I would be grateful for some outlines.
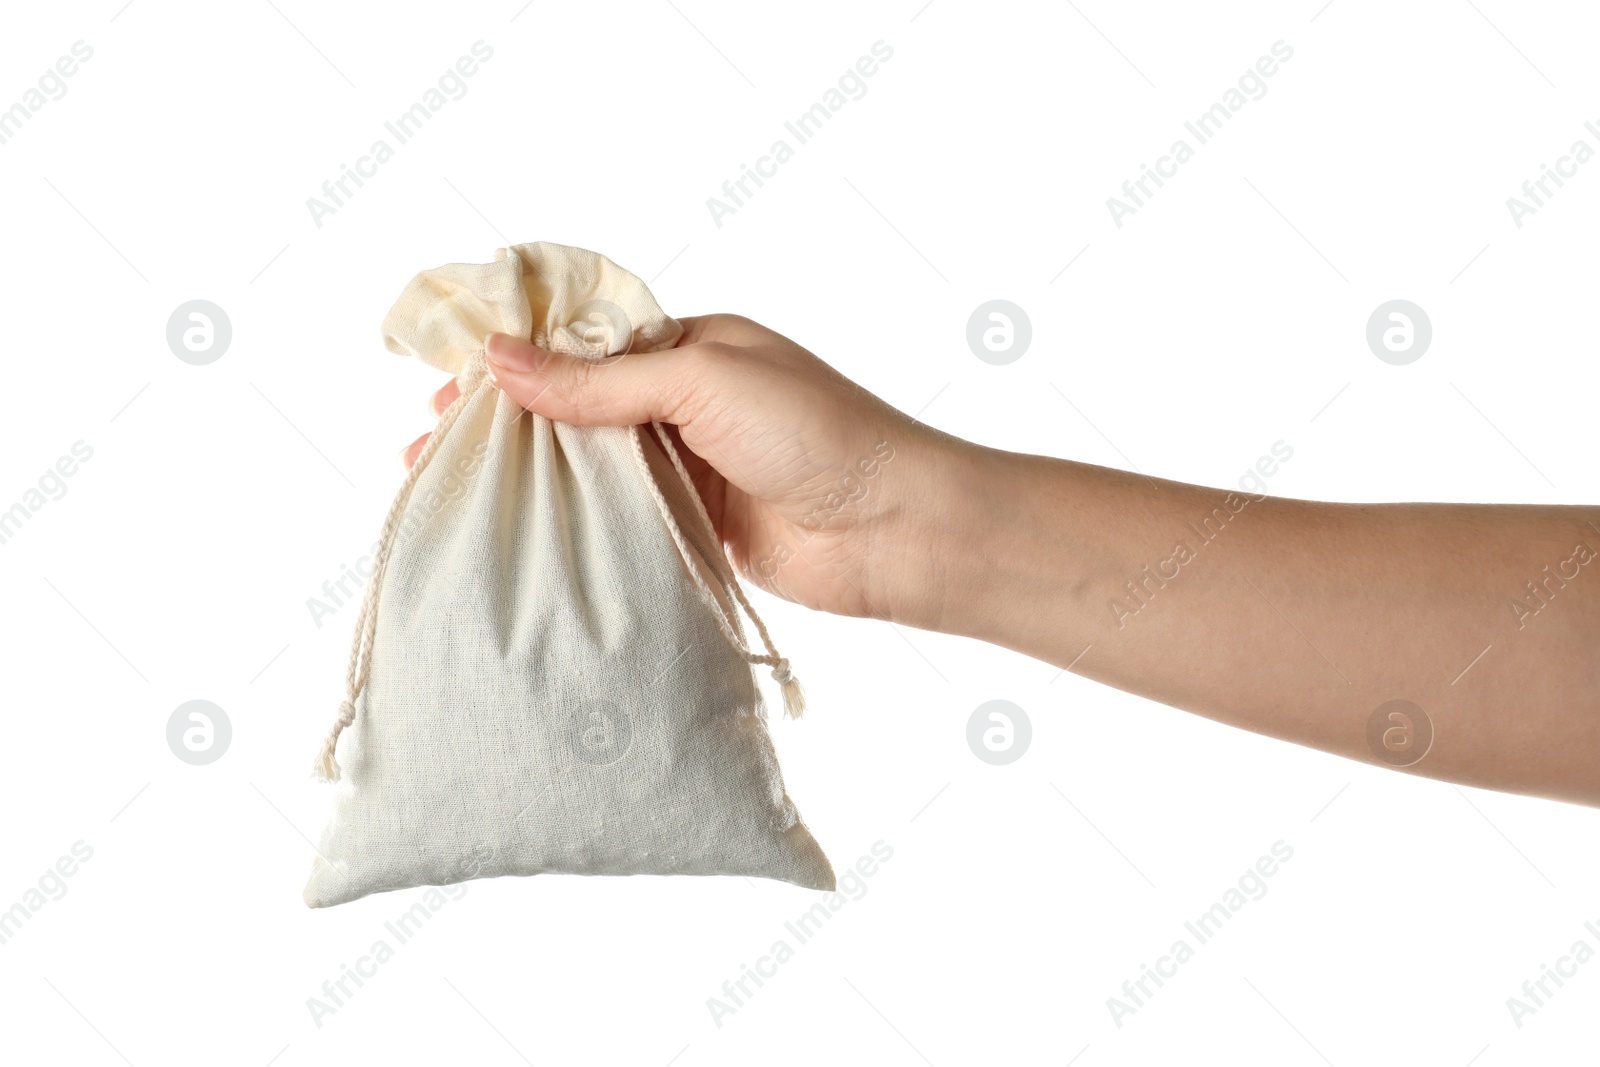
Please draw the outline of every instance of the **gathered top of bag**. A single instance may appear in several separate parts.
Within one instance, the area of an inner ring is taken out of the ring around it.
[[[464,373],[490,333],[501,332],[527,339],[547,350],[593,360],[630,352],[652,351],[672,347],[681,335],[681,326],[662,310],[642,280],[598,253],[546,241],[499,249],[495,262],[484,264],[447,264],[413,278],[383,322],[384,343],[391,352],[415,357],[454,376]]]

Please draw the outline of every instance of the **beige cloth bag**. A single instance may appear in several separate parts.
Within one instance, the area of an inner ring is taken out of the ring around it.
[[[553,422],[513,404],[485,375],[483,341],[496,330],[529,339],[541,347],[594,361],[672,347],[682,333],[640,280],[596,252],[539,242],[500,250],[493,264],[450,264],[415,276],[384,321],[386,346],[460,378],[461,396],[443,416],[387,516],[352,648],[346,702],[316,764],[320,775],[339,784],[304,897],[313,908],[341,903],[375,892],[505,874],[733,874],[776,878],[814,889],[834,889],[832,868],[785,791],[751,664],[770,666],[792,715],[801,711],[800,689],[742,592],[680,458],[662,427],[583,427]],[[736,611],[744,608],[766,650],[748,647]]]

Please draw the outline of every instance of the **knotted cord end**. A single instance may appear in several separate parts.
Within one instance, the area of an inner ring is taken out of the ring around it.
[[[797,719],[802,716],[805,708],[805,698],[804,691],[798,679],[793,675],[789,662],[786,658],[779,658],[772,668],[772,677],[780,684],[786,717]]]
[[[355,707],[352,701],[346,700],[340,704],[339,716],[324,742],[313,769],[314,776],[324,782],[338,782],[341,777],[341,769],[335,757],[335,751],[338,739],[345,728],[353,723],[355,715]]]

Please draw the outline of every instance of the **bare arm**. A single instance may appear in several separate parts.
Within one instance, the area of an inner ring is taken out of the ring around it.
[[[1600,531],[1600,508],[1450,504],[1335,504],[1272,498],[1204,488],[1066,461],[967,448],[962,496],[982,494],[953,551],[942,557],[967,597],[954,600],[933,625],[1016,649],[1122,689],[1249,730],[1353,758],[1465,784],[1600,805]]]

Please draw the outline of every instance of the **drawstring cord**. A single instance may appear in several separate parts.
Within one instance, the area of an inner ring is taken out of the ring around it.
[[[773,679],[780,684],[786,716],[799,719],[805,708],[804,692],[787,659],[778,653],[767,627],[745,595],[724,554],[710,516],[676,447],[662,425],[652,420],[650,424],[666,455],[671,461],[693,504],[703,529],[710,539],[715,560],[707,560],[722,589],[749,617],[767,651],[763,655],[746,646],[738,634],[734,609],[725,609],[701,574],[671,507],[657,484],[643,450],[643,429],[639,425],[632,428],[635,456],[669,532],[702,599],[712,611],[728,644],[748,663],[770,666]]]

